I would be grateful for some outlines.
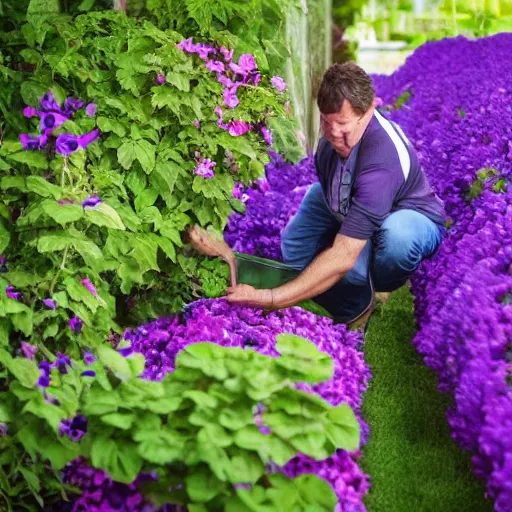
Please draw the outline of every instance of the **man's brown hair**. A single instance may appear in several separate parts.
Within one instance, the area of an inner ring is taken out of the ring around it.
[[[365,114],[372,105],[374,98],[374,88],[370,77],[364,70],[353,62],[348,62],[341,64],[334,64],[324,74],[317,97],[317,104],[321,113],[326,114],[331,114],[339,112],[345,99],[350,103],[356,114],[361,115]]]

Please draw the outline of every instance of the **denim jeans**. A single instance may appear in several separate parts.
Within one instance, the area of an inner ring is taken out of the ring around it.
[[[332,313],[337,322],[350,323],[363,314],[372,304],[374,291],[393,291],[404,285],[411,275],[419,266],[422,260],[432,256],[440,245],[444,230],[420,212],[404,209],[391,213],[364,247],[353,268],[331,288],[313,299]],[[297,213],[289,222],[282,235],[281,249],[285,263],[299,270],[303,269],[324,249],[331,246],[341,225],[328,208],[320,184],[316,183],[309,190],[303,200]]]

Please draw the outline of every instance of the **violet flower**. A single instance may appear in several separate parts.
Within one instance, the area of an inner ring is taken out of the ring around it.
[[[69,319],[69,326],[75,334],[79,334],[81,332],[83,325],[83,321],[78,317],[75,316]]]
[[[83,107],[85,103],[83,100],[72,97],[68,97],[64,102],[64,108],[66,112],[70,114],[78,110]]]
[[[229,49],[225,48],[227,47],[221,46],[220,51],[224,58],[227,62],[231,61],[233,57],[234,49],[227,50]]]
[[[39,365],[40,373],[40,377],[39,377],[37,385],[40,387],[45,388],[49,387],[50,383],[50,373],[51,369],[50,364],[46,361],[41,361]]]
[[[77,442],[81,440],[87,431],[87,418],[82,415],[77,415],[71,420],[62,420],[59,426],[58,432],[60,437],[65,436],[69,437],[72,441]]]
[[[52,362],[51,368],[55,368],[58,369],[59,373],[63,374],[67,374],[68,370],[67,368],[71,366],[71,362],[70,358],[66,354],[58,353],[57,358],[53,364]]]
[[[159,73],[155,79],[155,83],[159,85],[161,85],[165,84],[166,80],[166,76],[164,74],[160,73]]]
[[[45,305],[45,306],[49,308],[49,309],[56,310],[57,306],[57,305],[53,299],[51,298],[47,298],[42,300],[42,301]]]
[[[208,179],[213,178],[215,174],[213,170],[217,163],[208,158],[203,158],[196,166],[194,170],[194,174],[201,176]]]
[[[93,142],[99,137],[100,133],[99,129],[95,129],[81,136],[76,136],[72,134],[68,133],[62,134],[58,136],[56,143],[56,148],[57,152],[65,156],[68,156],[73,153],[79,149],[83,149]]]
[[[195,119],[192,123],[195,128],[199,129],[201,128],[201,124],[199,120],[197,119]]]
[[[7,272],[7,261],[6,257],[2,255],[1,257],[0,255],[0,272]]]
[[[187,39],[182,41],[176,45],[179,49],[185,52],[190,53],[194,53],[196,49],[196,45],[193,42],[193,38],[191,37]]]
[[[93,283],[87,278],[83,278],[81,281],[84,287],[88,289],[88,290],[92,295],[96,296],[99,294],[98,293]]]
[[[273,141],[272,134],[270,130],[264,126],[261,129],[261,134],[264,140],[267,145],[272,146]]]
[[[240,58],[238,64],[231,62],[229,65],[230,69],[236,73],[245,76],[249,73],[253,71],[257,70],[257,65],[254,56],[250,54],[243,54]]]
[[[87,366],[88,366],[94,363],[96,360],[95,356],[90,352],[89,351],[85,351],[84,354],[84,361]]]
[[[225,65],[220,61],[214,61],[212,60],[207,62],[206,67],[209,71],[222,73],[225,69]]]
[[[19,134],[19,138],[24,150],[40,150],[46,145],[48,138],[46,134],[42,134],[38,136],[34,136],[29,134]]]
[[[21,296],[21,292],[16,292],[14,287],[10,285],[5,288],[5,293],[8,298],[14,300],[20,300]]]
[[[82,206],[84,209],[87,208],[93,208],[95,207],[102,202],[98,195],[92,195],[94,196],[90,196],[87,198],[82,202]]]
[[[282,78],[278,76],[275,76],[271,78],[271,83],[279,92],[283,92],[286,88],[286,84]]]
[[[51,111],[60,113],[61,111],[60,107],[56,100],[51,92],[47,92],[40,100],[40,105],[43,110],[48,112]]]
[[[97,110],[97,105],[94,103],[90,103],[86,106],[85,111],[86,115],[89,117],[95,117]]]
[[[21,345],[21,350],[25,358],[32,360],[34,359],[35,355],[38,351],[38,347],[34,345],[28,343],[22,340]]]
[[[94,377],[96,376],[96,372],[93,370],[86,370],[81,373],[81,376],[90,377]]]
[[[230,88],[225,88],[223,92],[224,100],[224,104],[230,108],[234,108],[239,105],[239,101],[236,95],[237,90],[237,86],[236,85]]]

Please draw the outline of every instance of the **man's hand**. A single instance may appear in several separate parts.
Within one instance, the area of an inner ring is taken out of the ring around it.
[[[272,307],[272,290],[268,289],[258,289],[246,284],[238,284],[238,285],[227,288],[227,300],[232,303],[237,304],[246,304],[255,307],[268,308]]]

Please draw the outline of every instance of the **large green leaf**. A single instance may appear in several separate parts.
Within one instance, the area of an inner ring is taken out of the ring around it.
[[[171,71],[166,75],[166,80],[180,90],[186,92],[190,92],[190,77],[188,74]]]
[[[42,153],[31,151],[23,151],[21,152],[7,155],[7,158],[13,161],[28,165],[30,168],[41,169],[46,169],[48,166],[48,162],[45,155]]]
[[[47,200],[43,203],[42,207],[46,214],[58,223],[62,225],[72,222],[76,221],[83,217],[83,209],[81,205],[71,204],[66,204],[60,205],[56,202]]]
[[[122,381],[129,381],[132,377],[132,370],[126,359],[118,352],[106,346],[103,346],[98,349],[98,356],[101,362],[107,367]]]
[[[46,197],[53,197],[57,200],[62,198],[62,190],[57,186],[49,182],[45,178],[38,176],[30,176],[26,178],[26,186],[28,190],[33,192],[41,196]]]
[[[4,253],[6,248],[9,244],[11,236],[9,231],[5,228],[2,220],[0,220],[0,254]]]
[[[124,125],[120,122],[114,119],[101,116],[100,115],[97,119],[98,126],[102,132],[113,132],[120,137],[124,137],[126,134],[126,129]]]
[[[143,139],[133,142],[134,148],[134,155],[141,165],[143,170],[147,175],[151,173],[155,166],[155,151],[156,147],[148,141]]]
[[[45,235],[41,236],[38,240],[37,249],[40,253],[60,251],[64,250],[71,242],[70,237],[63,233],[64,234]]]
[[[118,160],[122,167],[127,170],[129,170],[135,158],[135,147],[133,141],[127,141],[120,146],[117,151]]]
[[[102,227],[106,227],[119,230],[126,230],[125,226],[116,210],[104,202],[102,202],[94,208],[85,208],[85,217],[89,222]]]
[[[196,502],[203,503],[209,501],[219,494],[221,494],[224,489],[226,484],[213,475],[206,467],[199,467],[186,477],[186,486],[187,492],[191,499]]]

